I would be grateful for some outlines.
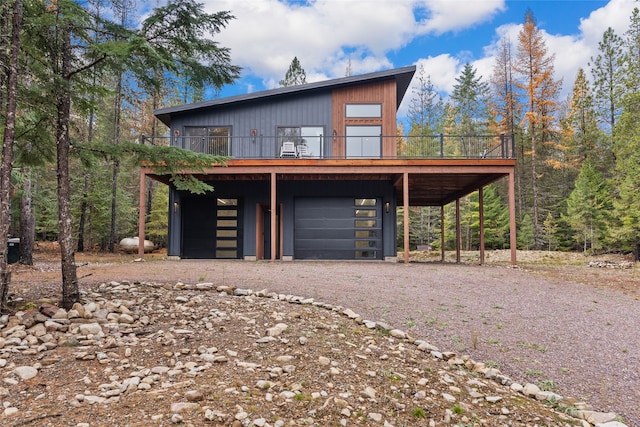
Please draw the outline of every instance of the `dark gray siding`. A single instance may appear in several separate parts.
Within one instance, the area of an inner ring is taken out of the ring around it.
[[[383,257],[396,256],[396,205],[392,183],[387,181],[282,181],[277,184],[277,203],[283,205],[283,247],[282,256],[293,257],[295,242],[295,199],[311,197],[330,198],[375,198],[381,201]],[[243,256],[256,256],[256,204],[270,205],[270,181],[255,181],[223,182],[211,182],[216,191],[204,197],[240,198],[242,202]],[[171,189],[170,195],[169,242],[168,255],[181,257],[181,198],[192,196]],[[385,208],[385,203],[389,203],[389,213]],[[178,207],[174,210],[174,202],[178,202]]]
[[[232,106],[221,106],[206,112],[191,112],[187,114],[180,114],[173,117],[171,133],[178,129],[183,135],[185,126],[227,126],[232,128],[232,139],[231,156],[242,158],[274,157],[277,152],[275,137],[277,126],[305,126],[324,127],[326,137],[332,132],[331,113],[331,92],[322,94],[310,94],[269,101],[264,100]],[[331,146],[329,138],[325,138],[324,154],[330,155]],[[256,129],[258,135],[255,139],[251,137],[251,129]]]

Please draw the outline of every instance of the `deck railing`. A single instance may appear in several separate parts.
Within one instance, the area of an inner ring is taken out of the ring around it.
[[[515,144],[513,135],[502,134],[498,135],[448,135],[440,134],[417,136],[332,136],[294,137],[260,136],[234,136],[230,137],[214,136],[208,137],[180,136],[142,137],[142,144],[162,146],[174,146],[184,149],[207,154],[242,159],[306,158],[327,159],[469,159],[515,159]],[[335,151],[342,151],[343,155],[336,155]]]

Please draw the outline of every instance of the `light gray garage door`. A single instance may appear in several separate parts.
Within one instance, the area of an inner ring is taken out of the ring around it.
[[[294,259],[328,259],[343,260],[366,259],[382,259],[382,236],[381,203],[380,199],[370,198],[300,198],[295,201],[295,240]]]

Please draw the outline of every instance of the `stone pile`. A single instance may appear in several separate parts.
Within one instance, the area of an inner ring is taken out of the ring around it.
[[[588,406],[530,384],[518,384],[495,369],[464,355],[445,351],[382,322],[366,319],[349,309],[298,296],[213,285],[209,283],[165,285],[150,283],[110,282],[84,294],[82,304],[78,303],[67,311],[48,303],[0,317],[0,399],[3,403],[0,424],[36,422],[40,425],[73,425],[82,426],[103,425],[106,416],[112,425],[199,424],[246,426],[327,425],[474,425],[622,427],[616,414],[590,411]]]
[[[604,268],[625,269],[629,269],[633,268],[634,263],[629,261],[617,262],[605,260],[597,260],[593,261],[589,261],[588,266],[596,268]]]

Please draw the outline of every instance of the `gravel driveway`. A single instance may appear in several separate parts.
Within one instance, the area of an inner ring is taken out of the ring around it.
[[[617,412],[629,426],[640,426],[640,334],[640,301],[637,296],[604,286],[595,286],[549,277],[526,270],[504,266],[480,266],[424,263],[400,264],[377,262],[322,262],[300,261],[283,263],[228,261],[203,261],[181,260],[108,265],[92,264],[78,269],[83,283],[111,280],[127,280],[206,282],[299,295],[351,309],[369,319],[386,322],[418,338],[424,338],[443,349],[471,355],[476,360],[495,364],[506,375],[518,381],[542,384],[562,395],[586,401],[597,410]],[[582,274],[596,274],[605,286],[609,273],[619,281],[620,270],[590,269],[585,266]],[[637,280],[637,268],[624,273]],[[21,281],[19,274],[13,280]]]

